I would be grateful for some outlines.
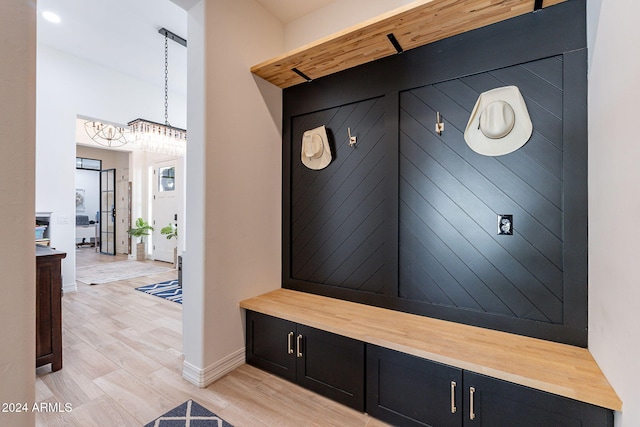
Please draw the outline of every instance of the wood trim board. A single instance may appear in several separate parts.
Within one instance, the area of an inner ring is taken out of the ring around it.
[[[305,325],[426,359],[456,367],[609,409],[621,411],[622,402],[607,380],[588,350],[583,348],[401,312],[312,294],[284,289],[279,289],[257,297],[241,301],[240,307]]]
[[[403,51],[409,50],[469,31],[534,11],[535,0],[418,0],[371,19],[251,67],[251,72],[279,87],[286,88],[399,53],[397,49],[388,37],[391,33]],[[543,8],[567,1],[565,0],[544,0]]]

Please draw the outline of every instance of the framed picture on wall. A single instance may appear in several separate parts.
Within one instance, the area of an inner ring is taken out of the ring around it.
[[[76,189],[76,198],[75,196],[76,204],[76,212],[84,212],[85,210],[85,190],[83,189]]]

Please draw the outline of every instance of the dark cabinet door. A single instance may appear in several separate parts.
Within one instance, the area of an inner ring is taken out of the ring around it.
[[[364,411],[364,378],[365,346],[363,342],[302,325],[298,325],[296,338],[297,368],[297,382],[304,387],[360,411]]]
[[[294,352],[296,324],[285,320],[251,311],[246,311],[246,362],[292,381],[296,380],[296,360]]]
[[[278,318],[247,310],[246,315],[246,362],[296,383],[308,389],[358,410],[364,411],[364,382],[365,344],[359,341]]]
[[[602,427],[613,426],[613,413],[609,410],[496,379],[464,371],[464,411],[463,418],[465,427],[515,427]]]
[[[462,370],[380,347],[369,345],[367,349],[367,397],[366,410],[370,415],[397,426],[428,426],[439,427],[460,426],[462,413]]]
[[[36,368],[50,363],[52,372],[62,369],[63,362],[62,355],[62,288],[61,261],[67,254],[37,245],[36,253]]]

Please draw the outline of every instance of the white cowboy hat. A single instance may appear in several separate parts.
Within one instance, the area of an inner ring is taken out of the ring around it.
[[[524,99],[516,86],[506,86],[485,92],[480,95],[474,107],[464,133],[464,138],[467,144],[473,151],[486,156],[498,156],[510,153],[520,148],[529,140],[533,128]]]
[[[328,166],[332,159],[332,157],[325,126],[324,125],[317,128],[304,132],[302,139],[301,158],[303,164],[309,168],[315,170],[319,170]]]

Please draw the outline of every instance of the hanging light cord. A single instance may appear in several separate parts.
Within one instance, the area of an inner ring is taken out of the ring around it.
[[[164,103],[165,111],[165,125],[170,126],[168,119],[168,37],[166,33],[165,36],[165,105]]]

